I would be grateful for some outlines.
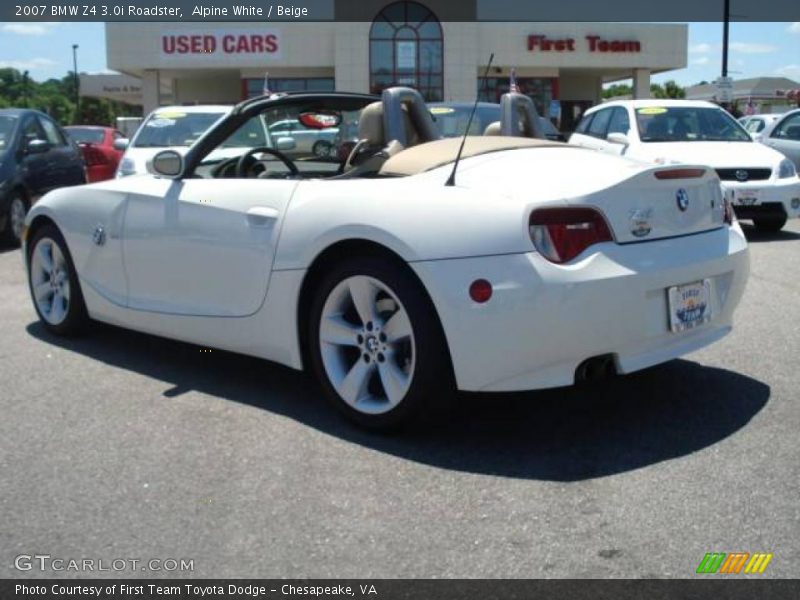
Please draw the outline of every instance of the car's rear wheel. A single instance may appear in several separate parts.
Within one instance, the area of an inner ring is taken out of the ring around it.
[[[14,191],[11,195],[2,236],[3,242],[8,245],[17,246],[20,244],[25,219],[28,209],[28,203],[20,191]]]
[[[318,157],[322,158],[326,158],[330,157],[333,153],[333,146],[328,142],[324,140],[319,140],[313,144],[312,149],[313,154]]]
[[[770,216],[768,217],[761,217],[753,219],[755,226],[760,230],[768,232],[776,232],[781,230],[785,225],[787,221],[787,216]]]
[[[312,368],[327,395],[344,414],[363,426],[375,429],[395,428],[430,410],[450,391],[452,378],[448,354],[440,325],[429,300],[419,284],[407,269],[390,261],[377,258],[361,258],[346,261],[333,268],[323,280],[312,302],[308,344]]]
[[[60,335],[70,335],[78,333],[83,329],[88,321],[88,317],[75,268],[63,237],[54,225],[45,225],[35,232],[28,247],[29,286],[35,309],[41,321],[47,329]]]

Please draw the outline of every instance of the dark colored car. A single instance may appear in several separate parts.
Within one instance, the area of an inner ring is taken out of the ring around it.
[[[23,109],[2,109],[0,113],[0,238],[7,244],[19,244],[26,212],[43,194],[59,187],[82,184],[87,181],[83,158],[78,147],[50,117],[35,110]]]
[[[113,145],[115,140],[124,139],[124,135],[114,128],[98,126],[81,126],[66,126],[64,129],[70,138],[77,143],[83,155],[87,171],[87,178],[90,183],[107,180],[113,178],[123,154],[122,150],[115,149]]]

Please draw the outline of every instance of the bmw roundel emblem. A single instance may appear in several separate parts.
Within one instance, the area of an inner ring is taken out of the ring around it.
[[[683,213],[687,210],[689,203],[689,196],[686,190],[680,187],[676,193],[676,199],[678,207]]]

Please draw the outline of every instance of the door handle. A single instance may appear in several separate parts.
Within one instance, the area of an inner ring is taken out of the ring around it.
[[[260,206],[249,208],[246,212],[248,223],[254,226],[261,227],[265,227],[270,225],[278,219],[279,211],[275,208]]]

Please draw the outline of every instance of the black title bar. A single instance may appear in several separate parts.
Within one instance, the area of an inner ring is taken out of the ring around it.
[[[265,0],[104,0],[1,0],[0,5],[0,21],[132,21],[213,22],[217,21],[282,22],[314,21],[369,22],[393,0],[291,0],[280,2]],[[454,21],[609,22],[678,22],[723,21],[723,0],[670,0],[666,3],[637,0],[574,0],[567,2],[555,2],[551,0],[421,0],[442,21]],[[796,0],[730,0],[730,17],[732,21],[800,21],[800,2]]]
[[[329,600],[407,600],[546,600],[560,598],[575,600],[663,600],[676,598],[742,600],[788,600],[800,597],[800,580],[765,580],[749,578],[717,578],[702,576],[695,579],[671,580],[180,580],[46,579],[0,580],[0,597],[4,600],[160,600],[231,600],[238,599],[261,600],[294,600],[311,598]]]

